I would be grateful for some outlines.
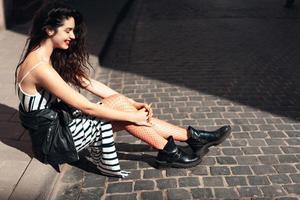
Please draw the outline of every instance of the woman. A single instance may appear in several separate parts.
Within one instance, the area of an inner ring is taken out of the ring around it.
[[[26,50],[16,70],[15,75],[19,98],[22,109],[28,112],[49,108],[59,99],[74,108],[79,110],[84,114],[74,119],[68,126],[71,132],[74,143],[78,152],[87,147],[91,147],[91,154],[92,160],[97,166],[100,171],[106,174],[117,174],[126,177],[126,172],[120,170],[116,153],[115,154],[112,132],[126,130],[131,134],[159,150],[156,161],[161,165],[173,167],[191,167],[197,165],[210,146],[219,144],[226,139],[230,131],[230,126],[224,126],[213,132],[198,130],[191,127],[184,129],[153,117],[152,109],[148,104],[137,102],[122,95],[103,84],[90,78],[88,74],[88,55],[85,49],[85,33],[81,13],[61,3],[50,3],[43,6],[35,15]],[[84,89],[102,98],[100,103],[92,103],[75,89]],[[105,153],[105,149],[99,150],[101,146],[100,139],[109,141],[111,157],[105,159],[100,155]],[[193,154],[187,154],[174,144],[174,140],[179,141],[184,141],[193,149]],[[112,169],[113,164],[116,168]]]

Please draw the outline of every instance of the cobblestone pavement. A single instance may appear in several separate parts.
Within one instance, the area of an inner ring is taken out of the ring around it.
[[[245,0],[241,1],[223,0],[212,1],[186,0],[136,0],[126,17],[119,26],[107,52],[102,59],[104,67],[98,68],[95,77],[121,93],[140,101],[152,102],[155,115],[159,118],[180,126],[190,125],[211,130],[228,123],[234,128],[230,138],[217,147],[213,147],[199,166],[188,169],[156,169],[153,164],[157,152],[125,132],[116,133],[116,141],[122,168],[130,170],[132,175],[124,179],[109,178],[97,174],[91,165],[84,161],[68,168],[59,181],[56,199],[223,199],[300,199],[300,89],[300,73],[299,69],[300,59],[300,14],[298,5],[292,10],[285,10],[283,6],[284,2],[277,0]]]

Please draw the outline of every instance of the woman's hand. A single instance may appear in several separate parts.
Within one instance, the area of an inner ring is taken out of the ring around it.
[[[141,109],[137,111],[133,112],[132,113],[131,120],[129,120],[137,125],[144,126],[152,126],[152,125],[149,120],[149,116],[147,110],[144,108]]]
[[[142,103],[134,101],[133,99],[129,99],[133,106],[138,110],[140,110],[144,108],[148,112],[149,120],[150,122],[153,115],[153,112],[151,106],[151,104]]]

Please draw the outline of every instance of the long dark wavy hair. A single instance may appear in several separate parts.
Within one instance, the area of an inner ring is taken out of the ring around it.
[[[70,18],[68,17],[73,17],[75,21],[75,26],[74,30],[75,38],[70,44],[69,49],[54,49],[51,56],[51,62],[54,68],[67,83],[70,83],[75,86],[78,90],[83,87],[79,78],[83,77],[87,79],[88,76],[90,63],[89,62],[89,56],[86,50],[85,46],[85,42],[86,30],[82,15],[76,10],[65,4],[61,2],[56,1],[44,4],[35,14],[30,32],[21,56],[20,62],[19,62],[15,71],[15,87],[17,80],[17,71],[20,66],[24,61],[30,52],[35,50],[40,47],[41,42],[49,38],[48,34],[46,33],[46,29],[49,29],[57,31],[57,28],[63,25],[64,20]]]

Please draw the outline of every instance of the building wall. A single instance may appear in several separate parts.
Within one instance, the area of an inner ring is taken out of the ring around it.
[[[30,0],[32,1],[24,0],[0,0],[0,31],[2,28],[2,30],[10,27],[15,24],[21,24],[30,20],[32,17],[35,11],[40,7],[44,0]]]
[[[4,28],[6,27],[5,20],[4,5],[4,0],[0,0],[0,30],[6,29]]]

